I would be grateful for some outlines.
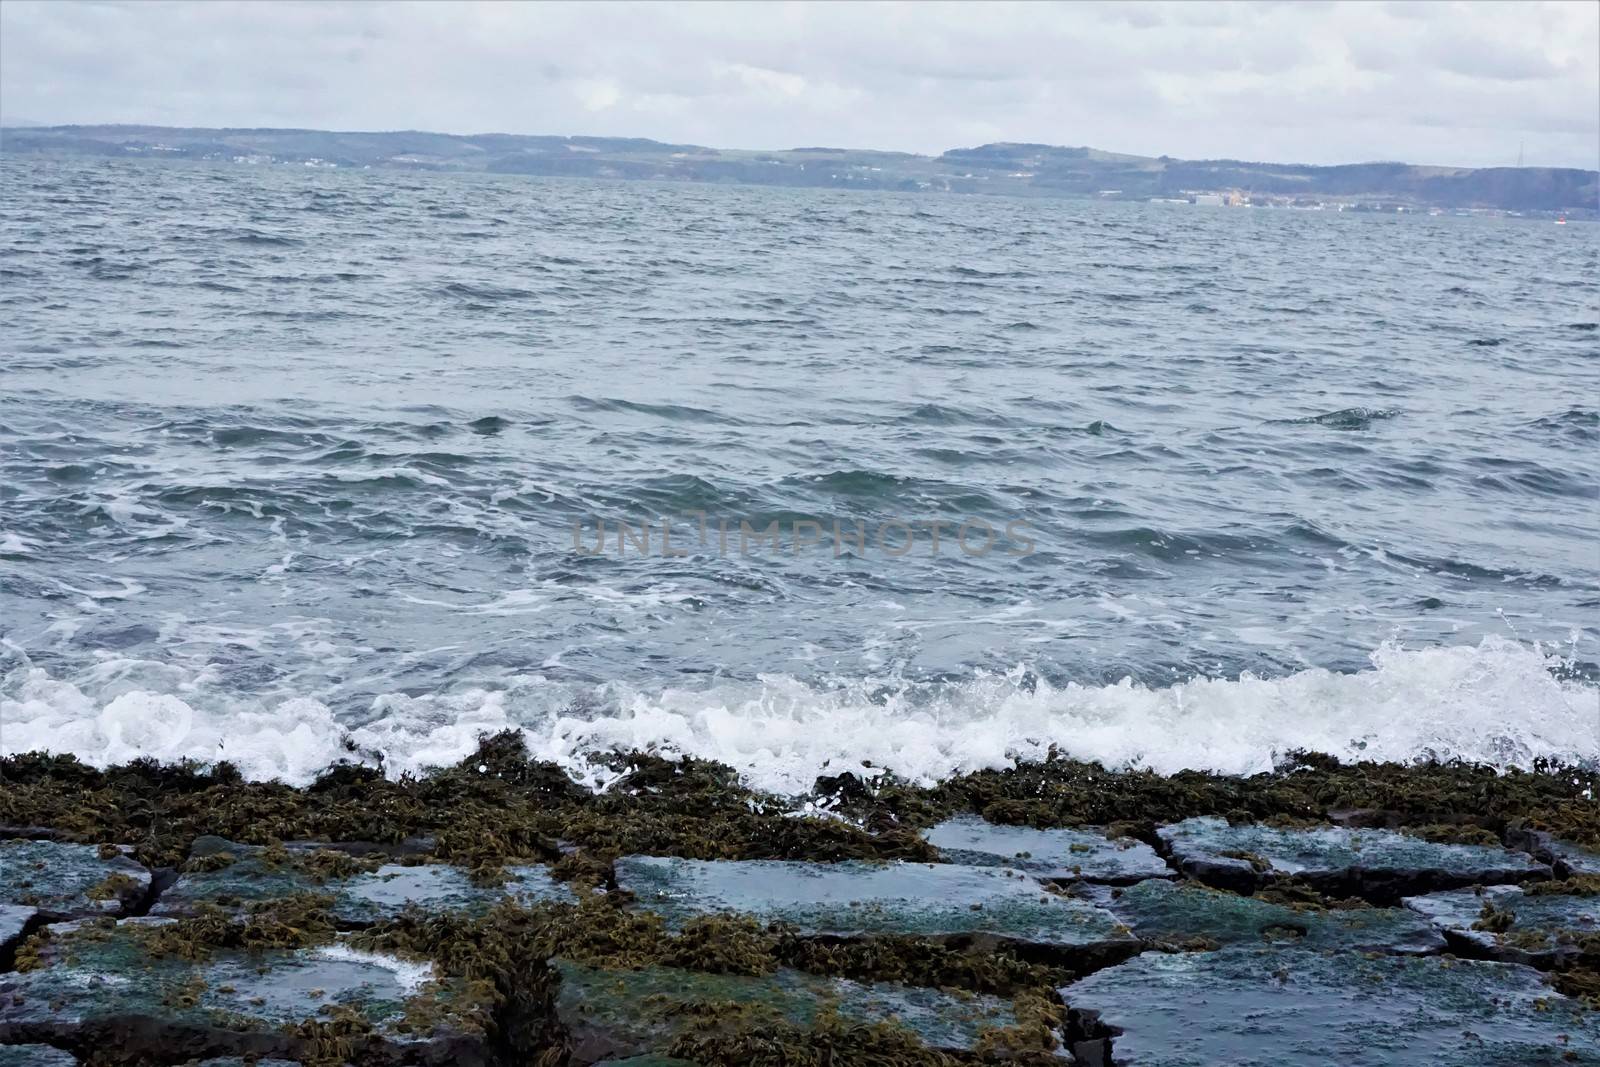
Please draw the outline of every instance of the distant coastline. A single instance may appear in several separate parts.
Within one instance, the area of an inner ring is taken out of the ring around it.
[[[185,128],[128,125],[30,126],[0,127],[0,154],[203,160],[241,164],[494,173],[960,194],[1173,201],[1200,206],[1245,206],[1293,209],[1529,215],[1594,219],[1600,215],[1600,172],[1573,168],[1527,167],[1466,168],[1378,162],[1326,166],[1137,156],[1079,147],[1002,143],[950,150],[938,156],[883,151],[812,147],[775,151],[720,149],[634,138],[492,134],[458,135],[421,132],[333,132],[295,129]]]

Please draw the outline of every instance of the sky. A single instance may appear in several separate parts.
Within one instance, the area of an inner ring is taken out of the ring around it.
[[[954,4],[918,3],[573,4],[50,0],[5,0],[0,6],[0,120],[9,123],[122,123],[635,136],[729,148],[775,149],[815,144],[935,153],[997,140],[1082,145],[1135,154],[1320,163],[1383,160],[1468,165],[1600,166],[1600,3],[1204,3]]]

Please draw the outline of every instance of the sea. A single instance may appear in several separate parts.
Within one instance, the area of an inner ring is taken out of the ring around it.
[[[233,763],[245,776],[304,784],[340,760],[410,775],[463,759],[484,733],[521,730],[532,754],[603,790],[624,751],[722,760],[760,789],[802,797],[820,775],[891,773],[918,783],[1060,754],[1116,767],[1261,773],[1308,749],[1348,759],[1600,764],[1600,227],[1534,220],[200,163],[5,157],[0,179],[0,752],[67,752],[99,767],[140,758]]]

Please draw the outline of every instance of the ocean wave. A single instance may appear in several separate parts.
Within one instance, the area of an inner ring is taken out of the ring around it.
[[[1190,768],[1243,775],[1270,770],[1290,751],[1309,748],[1348,760],[1459,759],[1502,767],[1527,767],[1540,758],[1593,765],[1600,760],[1600,686],[1564,675],[1565,662],[1539,646],[1493,637],[1478,644],[1410,649],[1387,643],[1371,653],[1369,669],[1348,674],[1313,668],[1282,677],[1194,678],[1171,686],[1050,684],[1023,667],[946,683],[909,683],[889,676],[819,684],[781,675],[695,688],[648,689],[612,683],[579,689],[528,676],[505,688],[419,696],[396,693],[379,696],[361,715],[339,714],[311,695],[269,699],[230,693],[216,676],[107,655],[90,671],[70,679],[54,678],[15,648],[0,691],[0,754],[40,750],[74,754],[97,767],[135,759],[231,761],[248,777],[304,784],[339,760],[375,764],[394,777],[452,763],[471,753],[481,734],[520,729],[535,757],[557,762],[582,784],[603,789],[609,773],[590,757],[634,750],[718,760],[736,768],[752,786],[784,794],[804,794],[820,775],[893,773],[916,783],[1043,759],[1053,750],[1113,767],[1147,768],[1164,774]]]

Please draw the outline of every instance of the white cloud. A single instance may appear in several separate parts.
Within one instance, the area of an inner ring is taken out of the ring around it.
[[[1386,158],[1479,165],[1512,163],[1522,143],[1529,163],[1593,166],[1600,154],[1600,8],[1595,3],[1325,4],[722,4],[294,3],[8,0],[0,8],[0,107],[8,117],[50,122],[127,122],[624,135],[734,147],[777,148],[819,143],[931,152],[993,139],[1082,144],[1138,153],[1330,162]]]

